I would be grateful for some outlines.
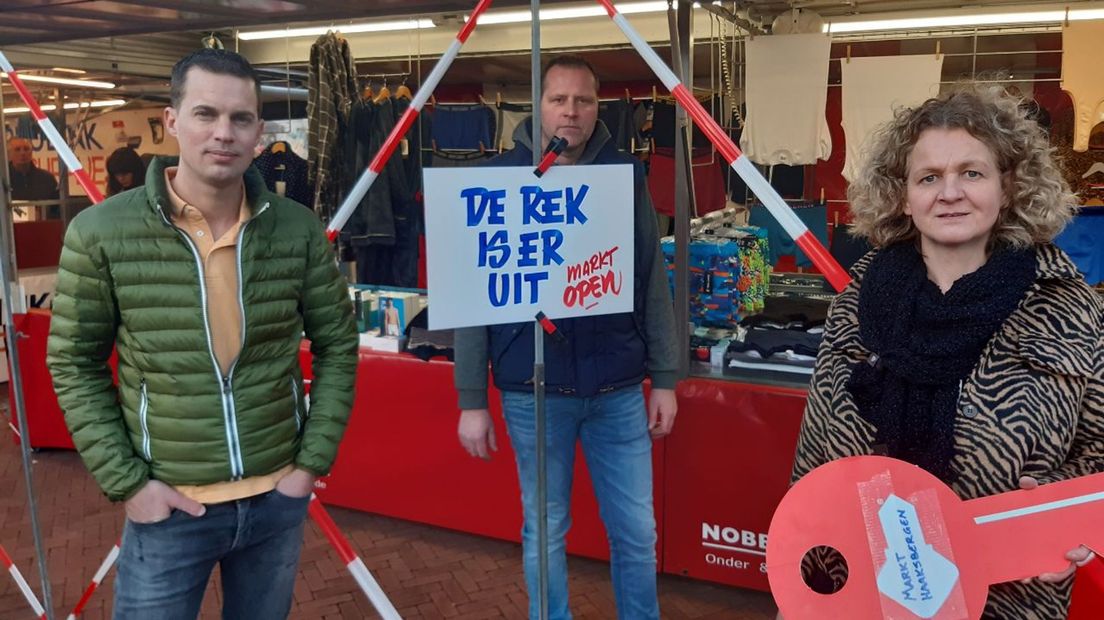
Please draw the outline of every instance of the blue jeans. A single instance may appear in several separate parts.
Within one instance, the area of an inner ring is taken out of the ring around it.
[[[209,505],[201,518],[174,509],[167,520],[149,524],[126,523],[118,562],[113,619],[118,620],[193,620],[197,617],[210,575],[217,562],[221,568],[224,619],[286,618],[290,609],[303,535],[303,526],[309,497],[293,498],[273,491],[241,500]]]
[[[652,445],[641,386],[634,386],[588,398],[551,394],[546,398],[546,432],[549,575],[549,619],[569,619],[565,537],[571,524],[570,505],[576,442],[580,440],[610,544],[612,581],[619,618],[623,620],[659,619],[656,585],[656,527],[653,509],[652,470]],[[538,562],[536,432],[533,394],[520,392],[502,392],[503,408],[511,443],[516,457],[524,511],[523,542],[524,567],[530,600],[529,618],[538,618]]]

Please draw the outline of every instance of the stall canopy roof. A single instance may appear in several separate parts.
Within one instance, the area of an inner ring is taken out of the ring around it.
[[[332,24],[338,30],[344,22],[417,15],[444,18],[455,29],[457,16],[471,12],[478,0],[0,0],[0,47],[16,67],[27,73],[56,77],[74,77],[65,71],[81,72],[80,80],[105,80],[118,84],[114,91],[97,91],[69,85],[65,94],[71,98],[93,99],[107,97],[146,98],[158,103],[168,91],[168,71],[179,57],[201,45],[201,38],[214,34],[228,47],[235,46],[232,30],[264,27]],[[796,7],[814,12],[829,20],[846,15],[906,15],[921,11],[962,8],[963,0],[722,0],[723,11],[760,26],[769,25],[774,18]],[[529,58],[523,54],[477,54],[457,60],[446,81],[457,83],[525,84],[529,73]],[[632,49],[625,44],[590,51],[599,71],[629,80],[650,80],[652,73]],[[981,0],[968,6],[1017,8],[1104,6],[1104,2],[1084,0]],[[285,72],[285,62],[272,63],[266,76],[276,85],[302,86],[306,76],[305,53],[290,56],[291,71]],[[379,59],[362,58],[358,71],[369,74],[410,72],[410,52]],[[708,45],[695,47],[695,75],[709,77],[711,51]],[[530,0],[494,0],[493,10],[528,8]],[[4,83],[0,100],[5,107],[19,105],[13,91]],[[586,5],[585,0],[542,0],[542,6]],[[32,89],[49,95],[56,86],[29,81]],[[666,58],[667,47],[660,45],[660,54]]]
[[[0,46],[63,41],[100,37],[169,32],[215,30],[250,26],[349,19],[364,19],[413,14],[456,14],[470,12],[476,0],[3,0],[0,6]],[[964,3],[973,6],[1009,6],[1041,3],[1037,0],[989,0],[966,3],[961,0],[808,0],[799,1],[767,0],[724,0],[722,6],[768,19],[794,7],[814,11],[827,18],[843,15],[961,7]],[[494,8],[528,7],[528,0],[495,0]],[[542,0],[542,5],[562,4],[578,0]],[[1063,5],[1081,5],[1080,0],[1070,0]]]
[[[235,27],[345,19],[365,19],[398,15],[469,12],[476,4],[470,0],[3,0],[0,10],[0,45],[39,43],[99,37],[182,31],[218,30]],[[497,0],[496,7],[529,5],[525,0]],[[565,0],[545,0],[547,4],[561,3]]]

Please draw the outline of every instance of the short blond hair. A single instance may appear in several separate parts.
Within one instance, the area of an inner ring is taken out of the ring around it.
[[[963,83],[951,92],[928,100],[918,107],[901,110],[872,136],[870,147],[858,176],[847,190],[853,215],[852,231],[857,235],[864,237],[875,247],[883,247],[918,237],[918,232],[905,210],[909,159],[920,134],[929,129],[963,129],[990,149],[1002,174],[1007,176],[1004,200],[990,239],[990,246],[1022,247],[1052,241],[1077,212],[1077,201],[1053,159],[1047,133],[1033,120],[1029,119],[1020,99],[1008,94],[1002,87]]]

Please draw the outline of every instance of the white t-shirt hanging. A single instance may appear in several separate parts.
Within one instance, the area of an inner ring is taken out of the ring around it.
[[[806,165],[830,157],[832,145],[825,113],[831,39],[822,33],[758,36],[746,42],[746,98],[747,112],[740,147],[753,162],[763,165]]]
[[[854,58],[841,61],[842,73],[842,125],[845,132],[846,158],[842,175],[851,182],[860,169],[867,142],[872,132],[892,119],[896,110],[918,106],[928,99],[938,95],[943,61],[941,56],[927,54],[923,55]]]
[[[1100,54],[1100,44],[1104,35],[1104,21],[1070,22],[1063,27],[1062,87],[1070,96],[1074,106],[1074,124],[1073,151],[1086,152],[1089,148],[1090,136],[1094,127],[1104,121],[1104,71],[1101,67]]]

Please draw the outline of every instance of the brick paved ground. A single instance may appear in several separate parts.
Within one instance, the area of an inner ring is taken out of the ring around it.
[[[518,545],[334,507],[330,512],[405,619],[439,619],[524,618],[526,604]],[[40,520],[48,554],[47,559],[58,618],[64,618],[80,598],[84,588],[120,532],[123,518],[121,508],[104,500],[75,453],[64,451],[44,451],[33,454]],[[352,619],[376,617],[372,609],[314,524],[308,526],[292,616],[297,619]],[[774,619],[775,606],[766,594],[666,576],[659,578],[663,617],[673,619],[745,620]],[[19,450],[4,433],[0,438],[0,540],[35,591],[40,591],[25,495]],[[583,620],[615,618],[607,564],[573,557],[570,561],[572,608],[576,618]],[[9,576],[0,572],[0,620],[34,617]],[[83,617],[93,620],[109,618],[112,576],[108,576]],[[219,592],[216,573],[201,612],[201,618],[219,618]]]

